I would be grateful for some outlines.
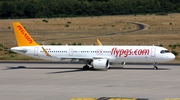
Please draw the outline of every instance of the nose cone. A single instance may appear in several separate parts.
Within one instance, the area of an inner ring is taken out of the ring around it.
[[[170,54],[166,55],[166,59],[169,61],[171,61],[175,59],[175,55],[172,53],[168,53]]]
[[[172,60],[176,59],[175,58],[175,56],[172,52],[169,58]]]

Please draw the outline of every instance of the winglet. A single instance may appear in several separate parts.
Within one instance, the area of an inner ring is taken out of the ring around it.
[[[102,46],[101,42],[97,39],[96,40],[98,45],[101,46]]]
[[[18,46],[37,46],[38,45],[28,33],[24,28],[19,22],[13,22],[13,26],[16,38],[16,39]]]
[[[46,56],[50,56],[51,58],[51,55],[42,47],[43,50]]]

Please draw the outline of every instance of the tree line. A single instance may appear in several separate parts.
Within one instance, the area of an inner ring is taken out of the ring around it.
[[[0,0],[0,17],[1,19],[10,18],[39,18],[50,17],[48,18],[55,17],[64,17],[85,16],[91,16],[110,15],[119,15],[136,14],[140,14],[159,13],[163,12],[168,13],[175,13],[180,12],[180,0]]]

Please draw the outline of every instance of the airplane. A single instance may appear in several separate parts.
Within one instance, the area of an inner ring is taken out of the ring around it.
[[[143,63],[147,62],[154,63],[154,69],[158,69],[157,64],[157,63],[162,62],[170,61],[174,59],[175,55],[167,50],[166,48],[157,46],[119,46],[115,45],[111,46],[103,45],[91,46],[87,45],[77,46],[72,46],[60,45],[62,46],[56,45],[40,45],[34,41],[32,37],[30,35],[19,22],[13,22],[14,34],[15,32],[16,40],[18,45],[17,47],[13,47],[12,46],[11,51],[21,54],[40,59],[55,61],[61,61],[67,59],[76,60],[80,62],[84,61],[85,65],[83,67],[84,70],[88,70],[91,67],[95,69],[106,69],[110,68],[110,64],[116,62],[118,63],[123,62],[139,62]]]

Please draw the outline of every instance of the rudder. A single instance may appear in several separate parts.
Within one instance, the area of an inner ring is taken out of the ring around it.
[[[38,45],[28,33],[24,28],[19,22],[13,22],[14,34],[15,32],[16,39],[18,46],[37,46]]]

